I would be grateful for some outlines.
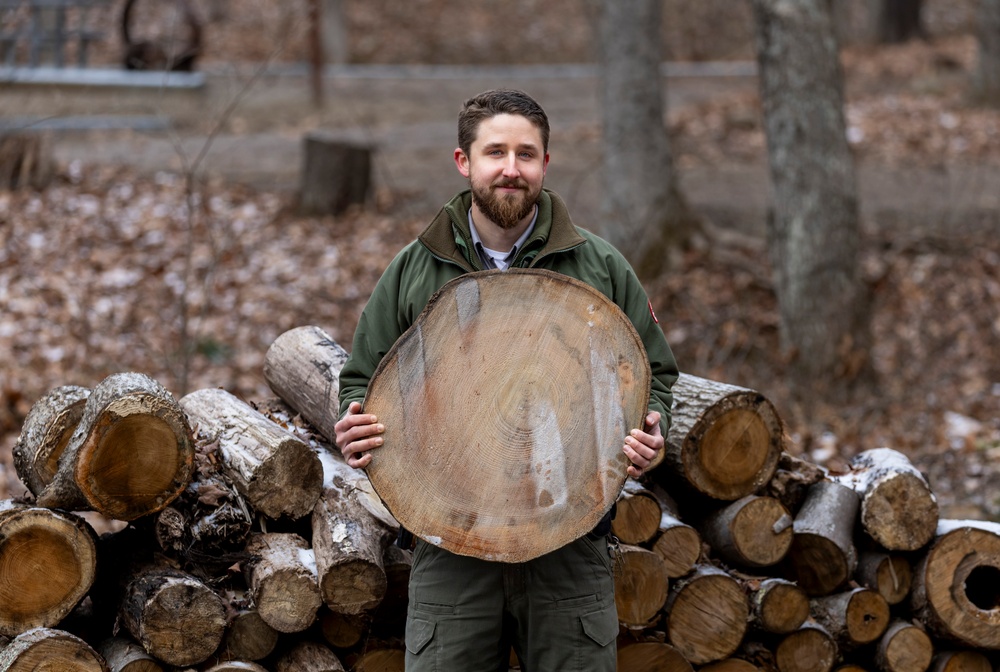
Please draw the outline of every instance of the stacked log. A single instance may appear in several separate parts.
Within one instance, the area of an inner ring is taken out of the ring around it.
[[[0,671],[36,669],[40,662],[65,670],[353,670],[401,670],[411,553],[392,544],[399,528],[363,472],[348,468],[332,444],[339,399],[337,380],[347,354],[322,329],[304,326],[281,335],[265,356],[265,376],[278,398],[249,403],[219,389],[199,390],[176,402],[160,385],[140,374],[117,374],[91,389],[67,385],[52,391],[32,407],[15,450],[16,466],[34,501],[0,503]],[[676,416],[663,461],[640,481],[628,480],[618,500],[613,533],[619,540],[615,577],[620,671],[811,672],[989,672],[1000,642],[1000,524],[939,519],[933,491],[904,455],[885,447],[858,454],[845,473],[834,473],[784,452],[781,420],[766,399],[755,391],[684,375],[675,389]],[[76,509],[123,522],[100,539]]]

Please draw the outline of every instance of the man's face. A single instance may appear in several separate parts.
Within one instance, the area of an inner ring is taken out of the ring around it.
[[[484,120],[480,123],[476,137],[467,155],[460,149],[455,149],[455,162],[460,172],[469,179],[474,204],[482,214],[502,229],[513,229],[531,215],[541,190],[549,158],[542,145],[541,131],[526,118],[518,115],[501,114]]]

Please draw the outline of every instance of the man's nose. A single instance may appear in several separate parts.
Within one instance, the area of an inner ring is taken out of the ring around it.
[[[504,175],[514,177],[519,175],[519,171],[516,154],[511,154],[506,157],[504,164]]]

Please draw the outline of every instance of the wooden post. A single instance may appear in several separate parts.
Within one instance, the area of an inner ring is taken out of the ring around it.
[[[300,177],[299,210],[304,215],[339,215],[353,205],[361,206],[366,202],[371,185],[372,155],[374,150],[370,145],[322,131],[314,131],[305,135],[302,142],[303,160],[302,173]]]

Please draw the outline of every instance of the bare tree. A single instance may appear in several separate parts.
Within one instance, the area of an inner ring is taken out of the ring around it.
[[[641,276],[650,276],[669,263],[670,254],[688,243],[700,230],[700,223],[678,189],[665,122],[663,81],[660,73],[662,4],[661,0],[602,0],[599,33],[602,75],[604,198],[602,205],[602,220],[606,223],[601,233],[624,252]]]
[[[922,10],[923,0],[880,0],[879,12],[877,16],[878,38],[881,43],[902,43],[914,38],[922,38],[927,36],[922,20]]]
[[[979,101],[1000,108],[1000,0],[979,0],[978,33],[978,61],[973,84],[974,97]]]
[[[849,382],[870,371],[866,354],[870,339],[868,291],[861,279],[858,260],[860,228],[854,162],[845,135],[842,75],[827,0],[753,0],[755,17],[760,85],[774,197],[773,213],[768,224],[769,248],[773,264],[780,310],[783,347],[791,359],[791,380],[804,400],[810,392],[834,394],[849,388]]]

